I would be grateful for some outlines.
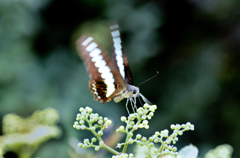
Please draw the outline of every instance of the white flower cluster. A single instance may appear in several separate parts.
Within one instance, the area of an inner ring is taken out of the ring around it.
[[[92,113],[92,109],[88,107],[84,108],[81,107],[79,110],[81,112],[77,114],[76,120],[74,123],[73,127],[77,129],[78,130],[88,130],[92,132],[92,133],[96,136],[92,138],[91,141],[88,139],[84,139],[83,143],[79,143],[78,146],[83,148],[85,149],[90,147],[94,147],[97,152],[100,148],[101,147],[105,145],[101,139],[102,134],[103,136],[103,130],[107,128],[113,122],[106,117],[99,116],[97,113]],[[99,145],[94,145],[94,144],[97,140],[99,141]]]

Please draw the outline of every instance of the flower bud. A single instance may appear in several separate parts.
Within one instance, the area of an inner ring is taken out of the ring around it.
[[[150,106],[155,110],[157,109],[157,106],[155,105]]]
[[[83,112],[85,110],[82,106],[79,110],[81,112]]]
[[[176,128],[174,124],[171,124],[170,128],[173,130]]]
[[[130,124],[133,125],[136,123],[134,121],[130,121]]]
[[[82,130],[83,130],[87,127],[85,125],[81,125],[80,128]]]
[[[152,117],[154,114],[153,112],[150,112],[149,115],[150,116]]]
[[[146,119],[146,115],[142,115],[142,117],[141,117],[144,121]]]
[[[88,108],[87,111],[88,113],[92,113],[93,109],[92,111],[92,108]]]
[[[184,133],[181,131],[179,131],[178,134],[181,135]]]
[[[109,119],[107,117],[104,117],[104,122],[105,122]]]
[[[136,136],[136,139],[140,139],[141,137],[140,133],[139,135],[138,133]]]
[[[130,131],[128,134],[129,137],[132,137],[133,135],[132,131],[131,133]]]
[[[100,147],[98,146],[96,146],[95,149],[95,151],[99,151]]]
[[[143,128],[143,124],[139,124],[138,128],[139,126],[139,128]]]
[[[96,142],[97,140],[94,136],[91,140],[92,142]]]
[[[137,125],[133,125],[133,129],[136,130],[138,129],[138,126]]]
[[[149,125],[145,125],[145,129],[149,129]]]
[[[124,126],[120,126],[119,129],[122,133],[124,130]]]
[[[111,125],[112,121],[111,120],[107,120],[106,123],[107,125]]]
[[[141,107],[137,109],[137,113],[138,113],[144,109]]]
[[[124,116],[122,116],[121,119],[122,122],[125,122],[126,121],[126,117]]]
[[[84,144],[83,144],[82,148],[86,149],[87,147],[88,149],[88,145]]]
[[[89,143],[89,139],[84,139],[84,144],[88,144]]]
[[[161,131],[162,136],[164,137],[168,137],[168,136],[169,131],[168,130],[165,130]]]
[[[132,144],[134,142],[132,138],[131,137],[128,141],[129,144]]]
[[[176,128],[178,131],[181,127],[179,124],[176,124]]]
[[[149,145],[149,147],[153,147],[155,145],[151,142]]]
[[[102,131],[98,131],[98,135],[101,136],[103,135],[103,132]]]
[[[149,105],[145,103],[143,107],[146,109],[150,106]]]
[[[146,137],[142,137],[141,141],[142,140],[144,142],[146,142],[147,138],[146,140]]]
[[[146,121],[145,119],[143,122],[143,125],[147,125],[148,123],[147,119]]]
[[[149,141],[153,142],[152,141],[155,139],[153,137],[149,137]]]
[[[77,130],[80,130],[81,128],[80,124],[79,126],[78,124],[76,127]]]
[[[177,150],[177,147],[173,147],[172,150],[174,152],[178,151]]]
[[[155,133],[156,136],[159,136],[160,134],[157,130]]]
[[[99,142],[100,147],[104,146],[104,142],[102,141]]]
[[[128,116],[129,120],[134,120],[135,119],[135,115],[133,114],[131,114]]]
[[[98,124],[100,124],[100,126],[103,122],[103,120],[98,120]]]
[[[79,122],[82,126],[85,122],[84,120],[80,120]]]
[[[82,147],[83,145],[83,143],[78,143],[78,147]]]
[[[91,131],[95,131],[96,129],[93,125],[90,129]]]

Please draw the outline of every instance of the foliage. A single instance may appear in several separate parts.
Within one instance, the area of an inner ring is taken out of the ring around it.
[[[222,145],[220,145],[216,147],[216,148],[209,151],[205,156],[205,158],[230,158],[232,157],[233,149],[230,145],[226,144]]]
[[[58,115],[57,111],[51,108],[50,108],[43,110],[34,112],[31,116],[27,118],[23,118],[15,114],[8,114],[4,116],[3,123],[3,136],[0,137],[0,157],[3,157],[4,154],[11,151],[17,154],[19,158],[30,158],[34,152],[38,149],[38,147],[48,140],[54,138],[59,137],[61,133],[61,130],[56,125],[59,119],[59,115]]]

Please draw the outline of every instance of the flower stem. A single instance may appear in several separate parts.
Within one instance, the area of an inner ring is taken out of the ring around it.
[[[110,147],[105,144],[102,146],[101,147],[107,150],[115,155],[120,155],[120,153]]]

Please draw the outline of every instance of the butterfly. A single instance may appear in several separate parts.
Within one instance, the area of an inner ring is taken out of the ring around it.
[[[90,89],[93,96],[94,94],[94,99],[100,102],[105,103],[109,101],[113,98],[115,102],[119,102],[125,98],[127,98],[126,107],[130,100],[131,105],[136,107],[136,98],[141,97],[146,103],[151,104],[140,92],[139,88],[133,85],[133,79],[131,71],[128,62],[127,58],[123,50],[122,43],[120,36],[120,33],[118,23],[110,26],[111,35],[113,44],[113,49],[112,60],[105,51],[91,36],[83,35],[76,41],[76,45],[77,51],[79,55],[82,59],[89,74],[90,79],[89,84]]]

